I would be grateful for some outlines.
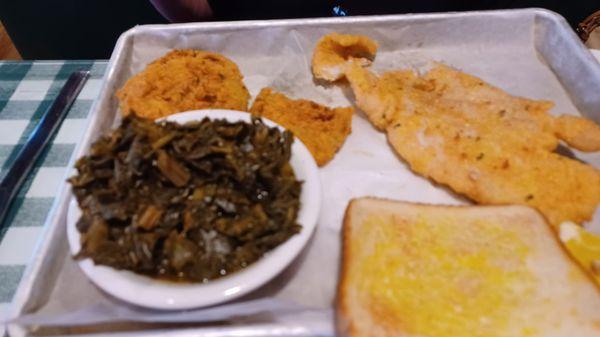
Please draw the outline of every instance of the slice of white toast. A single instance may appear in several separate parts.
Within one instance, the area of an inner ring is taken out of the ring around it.
[[[567,254],[542,216],[533,209],[523,206],[484,206],[462,207],[425,205],[370,198],[362,198],[351,201],[346,211],[343,230],[343,260],[337,298],[337,328],[339,336],[482,337],[506,336],[583,337],[600,336],[600,290],[592,280]]]

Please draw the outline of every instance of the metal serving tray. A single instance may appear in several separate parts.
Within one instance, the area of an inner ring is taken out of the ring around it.
[[[113,94],[129,77],[155,58],[174,48],[198,48],[222,53],[237,62],[245,78],[245,82],[254,97],[263,86],[272,86],[292,96],[307,98],[330,105],[350,105],[353,99],[346,89],[313,82],[309,66],[312,49],[320,36],[332,31],[368,35],[380,43],[380,50],[374,65],[375,71],[405,67],[421,68],[429,61],[441,61],[478,76],[512,93],[528,97],[556,101],[555,113],[581,114],[600,123],[600,66],[576,36],[563,18],[554,13],[539,9],[500,11],[264,21],[225,22],[138,26],[124,33],[117,42],[105,75],[103,86],[89,116],[86,131],[70,163],[81,156],[98,136],[112,127],[118,119],[118,102]],[[339,232],[343,212],[349,199],[356,196],[373,195],[415,201],[459,204],[465,201],[411,173],[389,148],[383,135],[372,128],[359,112],[353,119],[353,131],[335,160],[321,169],[324,202],[317,232],[299,259],[281,275],[264,288],[241,300],[260,307],[260,312],[228,318],[234,310],[226,305],[207,310],[167,313],[135,308],[111,298],[90,284],[69,256],[65,231],[65,220],[71,193],[68,184],[63,184],[46,224],[44,234],[14,298],[11,317],[16,318],[7,329],[11,336],[86,334],[134,336],[186,336],[199,335],[222,336],[309,336],[333,334],[332,309],[339,258]],[[274,311],[267,299],[277,299],[289,304],[286,310]],[[581,157],[598,166],[599,158],[596,154]]]

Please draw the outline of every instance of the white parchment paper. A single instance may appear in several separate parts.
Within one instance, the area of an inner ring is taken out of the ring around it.
[[[533,12],[515,12],[510,15],[494,15],[390,21],[367,20],[349,23],[287,25],[276,27],[262,27],[260,23],[238,28],[184,26],[139,28],[131,33],[118,54],[121,58],[110,78],[112,91],[121,86],[128,77],[144,68],[147,63],[174,48],[198,48],[222,53],[236,62],[245,77],[244,81],[253,97],[265,86],[270,86],[292,97],[308,99],[331,106],[353,106],[353,97],[348,87],[324,85],[314,81],[310,71],[310,59],[313,48],[319,37],[332,31],[365,34],[378,41],[381,46],[372,69],[379,72],[402,68],[424,69],[430,61],[440,61],[480,77],[512,94],[538,99],[549,99],[556,103],[553,114],[580,114],[569,95],[536,47],[541,37],[536,33],[539,25]],[[64,249],[55,251],[64,255],[59,260],[55,280],[49,275],[48,295],[18,321],[23,325],[68,326],[97,324],[119,321],[156,322],[164,323],[229,321],[236,326],[249,326],[266,322],[295,327],[285,333],[300,335],[329,335],[333,333],[332,309],[334,301],[340,255],[340,232],[344,211],[350,199],[363,196],[376,196],[401,200],[443,204],[465,204],[465,199],[412,173],[388,145],[383,134],[374,129],[359,110],[352,122],[352,132],[333,161],[319,170],[323,189],[323,205],[315,235],[299,258],[277,278],[257,291],[235,302],[211,308],[180,312],[162,312],[134,307],[106,295],[88,281]],[[103,125],[114,124],[117,103],[111,94],[94,113],[104,114]],[[600,155],[575,154],[599,167]],[[578,99],[595,93],[585,90]],[[66,246],[66,239],[58,244]]]

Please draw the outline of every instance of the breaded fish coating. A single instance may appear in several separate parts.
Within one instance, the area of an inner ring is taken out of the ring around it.
[[[308,100],[300,99],[294,100],[269,88],[263,88],[255,100],[250,110],[252,114],[270,119],[288,129],[304,143],[311,153],[320,167],[331,161],[351,131],[352,116],[354,111],[352,107],[336,108],[330,108]]]
[[[503,124],[527,133],[531,136],[543,137],[548,149],[554,149],[558,143],[558,139],[565,141],[568,145],[581,151],[593,152],[600,150],[600,126],[588,119],[570,115],[554,116],[548,113],[554,105],[552,102],[543,100],[533,100],[511,95],[499,88],[493,86],[476,77],[438,63],[434,68],[425,74],[424,80],[431,83],[436,88],[436,95],[443,98],[444,104],[450,106],[454,103],[467,104],[475,111],[482,111],[476,119],[486,118],[488,123],[494,122],[494,111],[501,119]],[[459,110],[466,107],[459,105],[453,110]],[[525,140],[530,144],[530,139]]]
[[[499,139],[502,135],[495,133],[494,128],[490,128],[488,134],[481,129],[465,125],[464,120],[424,114],[407,117],[388,128],[387,132],[388,140],[395,150],[409,165],[413,171],[450,188],[458,193],[465,195],[480,204],[524,204],[538,209],[555,227],[568,220],[579,223],[590,220],[600,200],[600,172],[593,167],[538,147],[514,143],[509,140],[504,142]]]
[[[482,127],[491,126],[495,129],[504,128],[515,141],[531,145],[533,142],[548,150],[554,150],[558,144],[559,139],[564,141],[572,147],[582,151],[600,151],[600,127],[591,120],[571,115],[553,116],[548,111],[555,105],[549,101],[528,99],[511,95],[489,84],[474,76],[469,75],[439,63],[421,77],[409,70],[388,72],[378,76],[356,64],[348,63],[346,75],[356,95],[357,104],[362,108],[369,110],[368,115],[375,126],[382,130],[393,121],[405,114],[411,115],[428,106],[429,102],[447,108],[446,114],[457,116],[478,124]],[[420,101],[423,105],[416,106],[410,105],[411,101]],[[499,132],[502,138],[507,136]]]
[[[512,95],[473,76],[439,63],[422,76],[411,70],[390,71],[379,76],[364,68],[364,63],[340,53],[336,65],[344,73],[335,78],[345,77],[351,85],[357,103],[377,129],[387,132],[388,140],[397,153],[408,163],[412,170],[481,204],[525,204],[536,208],[555,226],[567,220],[579,223],[590,220],[600,201],[600,171],[589,165],[553,152],[561,140],[581,151],[600,151],[600,127],[592,121],[579,117],[567,115],[556,117],[548,113],[554,104],[549,101],[529,99]],[[315,77],[324,77],[314,72]]]
[[[363,66],[369,65],[374,57],[377,50],[377,43],[365,36],[341,34],[335,32],[324,36],[318,41],[313,54],[312,65],[312,70],[315,77],[321,79],[332,81],[342,78],[344,74],[343,66],[349,59],[359,63]]]
[[[557,136],[571,146],[579,150],[587,152],[593,152],[600,151],[600,125],[597,124],[590,120],[570,115],[563,115],[553,119],[554,126],[554,130]]]
[[[593,122],[580,117],[570,116],[555,117],[547,113],[553,104],[547,101],[536,101],[510,95],[480,79],[443,65],[438,65],[424,75],[419,76],[411,71],[389,72],[379,77],[358,65],[350,65],[346,74],[357,99],[357,104],[377,127],[387,132],[389,142],[414,171],[454,190],[481,204],[524,204],[537,208],[555,226],[568,220],[580,223],[591,218],[600,201],[600,172],[593,167],[553,152],[560,138],[581,151],[597,147]]]
[[[224,56],[217,53],[189,49],[187,50],[174,50],[149,64],[143,71],[130,78],[117,94],[120,102],[121,113],[126,116],[132,113],[144,118],[155,119],[163,117],[179,112],[198,109],[219,108],[246,111],[250,95],[243,82],[243,78],[236,64]]]

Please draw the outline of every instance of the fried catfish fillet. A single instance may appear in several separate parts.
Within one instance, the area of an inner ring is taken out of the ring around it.
[[[590,219],[600,199],[600,173],[593,167],[534,146],[520,145],[510,140],[503,142],[499,140],[501,135],[495,134],[487,135],[480,129],[465,126],[463,120],[434,115],[430,116],[421,116],[415,115],[395,124],[387,129],[388,140],[393,147],[409,164],[412,170],[437,182],[443,184],[481,204],[525,204],[536,208],[546,216],[551,223],[557,226],[564,221],[569,220],[581,223]],[[492,127],[489,132],[494,132]]]
[[[126,116],[132,113],[144,118],[155,119],[163,117],[179,112],[196,109],[221,108],[246,111],[250,95],[243,82],[243,77],[235,63],[221,54],[191,49],[187,50],[175,50],[152,62],[141,72],[130,78],[117,94],[120,104],[121,113]]]
[[[274,121],[291,131],[307,146],[319,166],[323,166],[333,158],[351,131],[353,109],[349,107],[345,108],[330,108],[304,99],[293,100],[282,94],[274,91],[270,88],[263,88],[255,100],[250,110],[252,114],[265,117]]]
[[[556,118],[548,113],[553,106],[551,101],[535,100],[514,96],[475,77],[438,63],[422,76],[410,70],[390,71],[379,76],[364,68],[365,63],[341,53],[332,64],[344,74],[335,78],[346,77],[354,93],[357,104],[377,128],[386,132],[390,143],[395,150],[409,165],[413,171],[483,204],[523,204],[535,207],[555,226],[568,220],[580,223],[590,219],[600,201],[600,172],[593,167],[553,152],[561,139],[574,148],[584,151],[600,151],[600,127],[592,121],[579,117],[562,115]],[[316,77],[326,78],[316,72],[313,60],[313,71]]]
[[[553,116],[548,113],[553,106],[553,102],[541,100],[533,100],[510,95],[506,92],[483,81],[479,78],[451,68],[442,64],[438,65],[424,75],[424,80],[429,83],[430,88],[435,88],[435,95],[442,98],[445,105],[454,106],[453,110],[472,109],[479,114],[468,117],[475,119],[486,118],[488,122],[495,122],[494,112],[498,113],[504,125],[532,134],[536,137],[543,137],[549,149],[555,149],[558,139],[562,140],[575,149],[588,152],[600,151],[600,126],[588,119],[570,115]]]
[[[491,126],[495,129],[500,128],[506,131],[497,133],[503,140],[506,132],[515,141],[527,144],[535,143],[548,150],[554,150],[558,144],[559,138],[578,150],[591,152],[600,150],[600,126],[585,118],[567,115],[555,117],[547,112],[554,106],[551,101],[535,100],[514,96],[486,83],[480,79],[451,68],[442,64],[438,64],[421,77],[409,70],[388,72],[378,77],[358,64],[350,62],[346,67],[345,75],[348,79],[355,93],[357,104],[363,108],[375,126],[382,130],[402,115],[411,115],[419,112],[425,108],[433,111],[443,106],[446,114],[455,116],[476,124],[480,127]],[[415,106],[410,102],[420,102]]]
[[[363,67],[369,65],[377,50],[377,43],[365,36],[341,34],[335,32],[324,36],[318,41],[313,54],[312,65],[312,70],[315,77],[321,79],[332,81],[342,78],[344,75],[343,65],[349,60],[353,60],[360,63]]]
[[[474,77],[440,64],[421,77],[411,71],[388,72],[379,77],[355,63],[349,63],[345,74],[352,87],[359,107],[363,109],[375,126],[386,131],[390,144],[414,171],[482,204],[524,204],[537,208],[555,226],[568,220],[580,223],[591,218],[600,200],[600,172],[593,167],[552,152],[557,147],[559,137],[580,150],[598,149],[597,126],[593,122],[574,116],[553,117],[547,113],[552,106],[552,102],[531,100],[513,96]]]

